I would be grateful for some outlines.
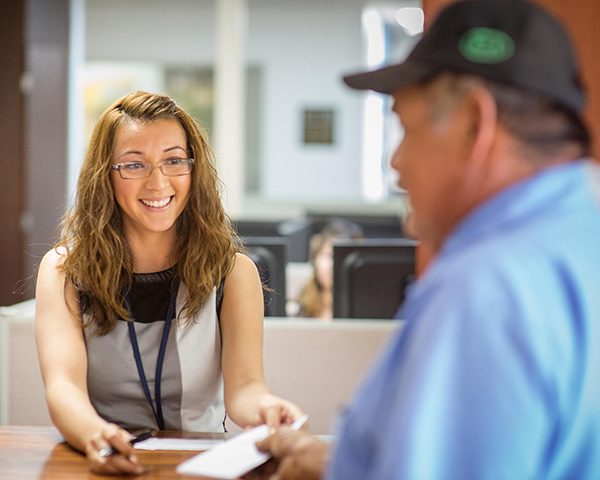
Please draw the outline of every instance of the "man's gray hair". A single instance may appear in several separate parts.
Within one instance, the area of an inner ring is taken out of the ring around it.
[[[521,88],[490,81],[477,76],[446,72],[434,78],[436,83],[439,79],[440,92],[434,100],[432,115],[434,120],[445,116],[456,107],[460,100],[474,88],[482,87],[487,89],[496,101],[498,121],[519,143],[521,153],[527,158],[542,161],[552,158],[565,147],[579,146],[579,157],[590,156],[590,138],[588,130],[576,113],[572,112],[534,92],[528,91]]]

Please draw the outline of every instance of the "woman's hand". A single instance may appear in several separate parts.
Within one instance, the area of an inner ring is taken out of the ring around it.
[[[130,443],[131,435],[126,431],[113,424],[107,424],[98,432],[92,436],[85,449],[88,464],[92,472],[105,475],[114,474],[123,474],[138,475],[143,473],[143,469],[139,462],[137,455],[133,447]],[[119,452],[108,456],[100,456],[100,450],[113,446]]]
[[[261,423],[264,423],[268,425],[270,433],[276,432],[281,424],[291,424],[303,414],[302,410],[295,404],[269,393],[265,393],[259,401],[259,412]]]

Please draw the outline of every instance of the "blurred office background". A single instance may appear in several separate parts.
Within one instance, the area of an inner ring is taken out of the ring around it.
[[[4,0],[0,20],[0,126],[2,155],[0,159],[0,305],[10,305],[33,297],[35,267],[50,245],[58,222],[73,195],[77,173],[92,128],[100,113],[119,96],[136,89],[168,93],[205,126],[216,154],[219,172],[228,189],[223,199],[233,219],[250,230],[253,222],[264,223],[258,237],[283,222],[291,232],[303,229],[306,239],[332,217],[346,217],[361,224],[376,237],[400,236],[404,198],[395,185],[397,180],[388,166],[389,155],[403,133],[391,114],[389,100],[379,95],[354,92],[342,85],[341,75],[403,59],[420,37],[425,10],[425,26],[445,0],[391,0],[383,3],[366,0],[58,0]],[[598,137],[600,64],[594,55],[595,33],[600,30],[600,2],[589,0],[539,0],[567,23],[579,50],[592,100],[587,117]],[[292,260],[308,260],[295,249]]]
[[[35,267],[52,242],[53,233],[73,194],[76,176],[91,129],[101,111],[118,97],[136,88],[169,93],[205,126],[217,157],[219,171],[229,191],[223,200],[255,259],[278,285],[292,273],[309,274],[308,239],[333,217],[342,217],[359,224],[365,236],[363,253],[352,253],[348,241],[333,254],[345,266],[347,257],[359,260],[344,269],[334,265],[334,277],[340,273],[343,285],[366,289],[371,305],[382,306],[389,293],[381,289],[374,292],[370,276],[384,274],[398,294],[414,271],[415,245],[401,239],[404,200],[387,165],[391,150],[403,133],[389,112],[389,100],[381,96],[349,91],[341,82],[342,74],[401,60],[419,38],[424,11],[425,29],[445,0],[391,0],[386,2],[354,0],[0,0],[0,307],[0,424],[50,425],[34,342],[33,328],[34,302],[22,302],[34,297]],[[337,415],[373,357],[402,323],[385,320],[320,322],[290,319],[265,321],[265,376],[273,391],[300,404],[311,416],[311,433],[329,433]],[[600,66],[596,51],[600,20],[599,0],[535,0],[549,8],[567,24],[579,51],[591,100],[586,115],[596,137],[600,136]],[[347,290],[340,308],[342,317],[367,316],[375,310],[353,301],[362,297]],[[267,314],[285,314],[286,300],[280,296],[271,296]],[[396,305],[386,305],[385,317],[389,319]],[[285,285],[288,290],[298,289],[297,279]]]
[[[273,225],[285,220],[319,218],[309,230],[304,229],[305,253],[292,259],[307,260],[308,236],[323,225],[330,215],[377,216],[399,228],[403,199],[385,159],[402,131],[389,113],[390,105],[383,96],[358,94],[343,86],[341,75],[405,57],[418,39],[424,22],[419,0],[402,0],[374,6],[362,0],[310,0],[303,2],[272,0],[30,0],[12,3],[11,24],[16,31],[9,42],[1,42],[12,72],[14,110],[18,115],[2,121],[7,141],[19,141],[3,163],[10,172],[4,177],[11,213],[2,219],[4,232],[12,231],[3,242],[2,306],[33,297],[35,268],[44,252],[50,247],[57,223],[73,196],[78,171],[92,129],[100,114],[117,98],[133,90],[168,93],[206,128],[216,155],[219,172],[226,187],[224,201],[232,218],[248,229],[258,220],[265,225],[252,235],[272,236]],[[403,8],[410,18],[401,27],[396,14]]]

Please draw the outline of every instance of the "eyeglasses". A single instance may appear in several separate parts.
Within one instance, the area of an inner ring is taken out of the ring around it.
[[[156,165],[147,162],[137,161],[119,163],[111,166],[111,168],[117,170],[123,179],[141,179],[149,177],[155,167],[159,167],[163,175],[168,176],[180,176],[190,174],[195,159],[170,158]]]

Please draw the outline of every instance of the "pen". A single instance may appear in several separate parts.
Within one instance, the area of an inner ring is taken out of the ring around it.
[[[146,431],[133,436],[130,440],[129,443],[132,445],[147,439],[151,437],[151,431]],[[112,446],[103,448],[99,452],[99,456],[103,457],[111,456],[119,452]]]

